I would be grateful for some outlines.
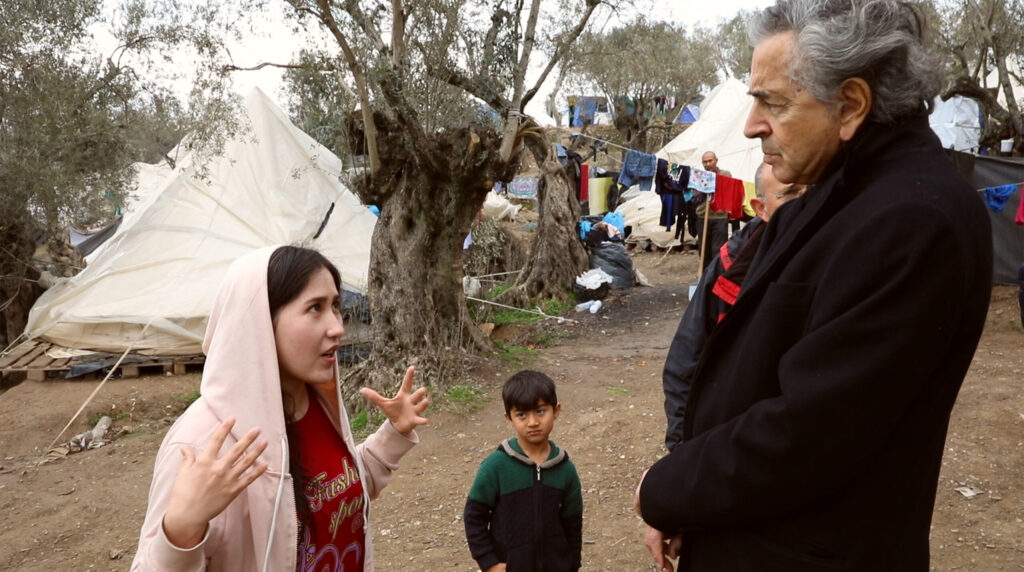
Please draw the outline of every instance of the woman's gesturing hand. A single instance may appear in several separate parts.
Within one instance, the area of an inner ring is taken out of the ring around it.
[[[421,416],[429,404],[429,400],[426,396],[426,387],[421,387],[412,393],[412,388],[416,366],[411,366],[407,369],[399,390],[393,398],[387,399],[372,389],[365,387],[360,390],[364,397],[375,404],[388,418],[396,430],[408,437],[417,426],[427,424],[427,419]]]
[[[218,426],[206,447],[199,456],[189,447],[180,448],[183,460],[174,482],[163,522],[164,533],[170,542],[180,548],[190,548],[195,546],[204,538],[209,521],[223,511],[237,496],[267,470],[267,464],[256,461],[268,445],[264,440],[252,446],[260,432],[258,428],[254,428],[219,458],[218,454],[235,422],[234,418],[229,418]]]

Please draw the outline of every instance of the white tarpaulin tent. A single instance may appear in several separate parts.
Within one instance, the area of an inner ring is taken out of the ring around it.
[[[978,142],[981,132],[980,116],[978,103],[973,99],[955,96],[944,102],[936,96],[934,103],[935,107],[929,118],[930,127],[940,139],[943,147],[960,151],[976,151],[978,147]]]
[[[1009,75],[1009,81],[1014,99],[1019,103],[1024,103],[1024,84],[1017,80],[1022,76],[1022,71],[1015,58],[1011,57],[1007,57],[1005,62]],[[986,77],[985,84],[990,88],[997,88],[996,98],[998,103],[1005,108],[1007,107],[1005,92],[999,83],[998,69],[993,68]]]
[[[148,205],[141,203],[120,231],[81,273],[47,290],[32,309],[26,329],[28,338],[41,338],[64,347],[115,352],[131,347],[133,352],[156,355],[198,354],[216,290],[229,264],[244,253],[269,244],[300,244],[316,246],[338,266],[347,290],[366,291],[371,236],[376,219],[337,178],[343,167],[339,159],[290,123],[282,111],[257,89],[246,98],[245,109],[250,130],[229,141],[222,154],[209,162],[201,178],[190,161],[184,161]],[[314,239],[329,210],[332,214],[319,237]]]
[[[702,169],[701,156],[708,150],[717,154],[719,168],[730,171],[733,177],[752,182],[757,166],[764,160],[759,139],[748,139],[743,134],[744,126],[754,99],[747,94],[747,86],[738,80],[730,78],[712,90],[701,106],[699,119],[655,154],[659,158],[678,164]]]
[[[655,245],[664,248],[679,245],[680,241],[676,239],[674,231],[666,231],[660,223],[660,215],[662,207],[661,198],[657,193],[649,191],[640,191],[634,196],[618,206],[615,211],[622,214],[626,226],[632,226],[630,237],[625,241],[636,243],[648,240]],[[688,233],[684,233],[687,242],[693,242],[693,238]]]

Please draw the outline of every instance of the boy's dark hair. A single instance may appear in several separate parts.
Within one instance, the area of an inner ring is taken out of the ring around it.
[[[503,386],[502,395],[506,415],[508,415],[513,407],[523,411],[533,409],[541,399],[552,407],[558,404],[554,381],[547,375],[541,372],[532,370],[522,370],[509,378]]]

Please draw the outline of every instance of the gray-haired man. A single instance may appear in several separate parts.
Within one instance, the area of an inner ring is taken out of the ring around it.
[[[922,47],[923,20],[913,4],[897,0],[781,0],[755,18],[751,31],[754,50],[749,90],[755,101],[744,133],[761,139],[765,159],[780,182],[810,184],[804,196],[779,210],[766,228],[736,302],[707,341],[696,365],[685,415],[683,441],[647,471],[637,491],[637,509],[649,526],[645,540],[659,566],[672,568],[667,557],[680,556],[680,567],[689,570],[928,570],[929,528],[949,414],[981,335],[991,290],[992,253],[989,220],[979,199],[945,156],[926,119],[939,85],[938,66]]]

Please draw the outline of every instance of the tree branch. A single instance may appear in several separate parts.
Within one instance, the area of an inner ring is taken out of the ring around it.
[[[233,65],[226,65],[221,68],[221,72],[248,71],[257,71],[264,68],[269,67],[284,69],[305,69],[309,67],[301,64],[281,64],[269,62],[262,62],[254,66],[248,67],[244,67]]]
[[[405,15],[401,0],[391,0],[393,13],[392,24],[392,68],[397,69],[402,67],[402,60],[405,50]]]
[[[390,57],[389,49],[376,29],[373,24],[367,16],[361,9],[356,0],[345,0],[343,7],[344,11],[349,14],[360,29],[374,45],[380,55],[386,58]],[[322,0],[317,1],[322,3]]]
[[[478,76],[471,78],[459,71],[448,65],[437,65],[432,58],[427,57],[426,48],[417,42],[416,47],[424,54],[424,62],[428,75],[461,89],[467,93],[487,103],[492,109],[502,112],[510,108],[511,102],[502,95],[495,87],[489,78]]]
[[[487,67],[492,63],[497,37],[502,24],[503,24],[508,16],[508,12],[498,7],[492,15],[491,20],[491,26],[486,34],[483,49],[483,54],[480,62],[480,69],[476,72],[482,76],[485,72]]]
[[[526,28],[523,37],[523,43],[519,61],[513,73],[513,97],[510,107],[507,112],[506,123],[498,155],[506,160],[510,158],[515,147],[516,135],[519,129],[521,113],[524,104],[522,99],[525,77],[533,47],[535,42],[536,26],[539,14],[540,0],[532,0]]]
[[[364,131],[371,174],[376,174],[380,168],[380,162],[377,139],[377,132],[364,75],[354,53],[333,16],[328,0],[316,0],[321,12],[319,16],[322,23],[326,26],[340,46],[356,83],[364,125]]]
[[[535,85],[526,92],[522,99],[522,106],[524,106],[534,97],[545,80],[557,63],[562,59],[585,28],[593,12],[600,3],[600,0],[587,0],[586,9],[585,13],[576,26],[569,34],[561,39],[553,57],[549,61],[547,65],[539,77]]]

